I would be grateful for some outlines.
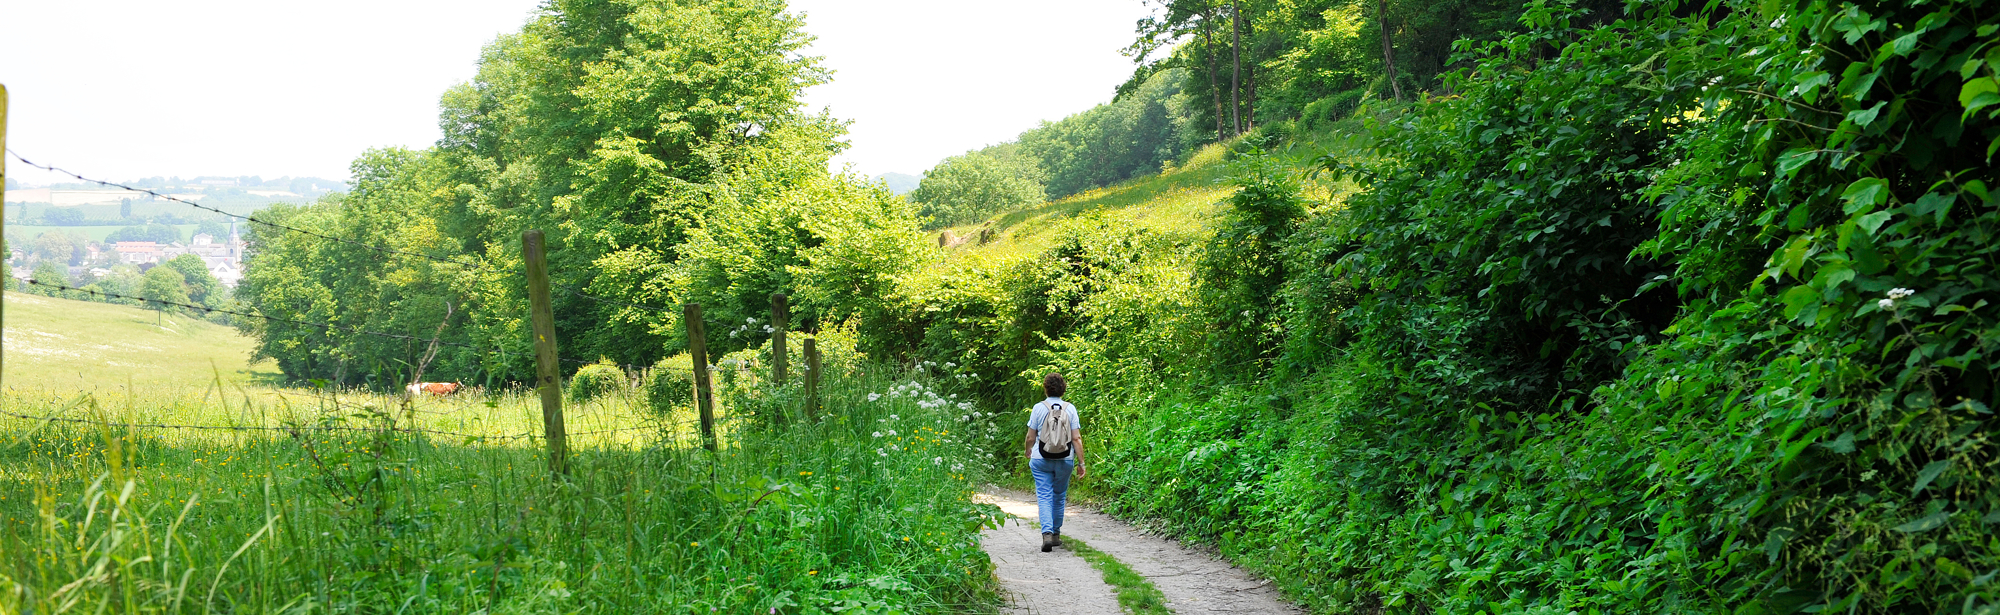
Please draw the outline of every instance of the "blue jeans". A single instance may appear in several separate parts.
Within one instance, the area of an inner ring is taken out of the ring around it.
[[[1063,514],[1070,479],[1076,461],[1072,458],[1051,460],[1043,459],[1032,459],[1029,464],[1035,485],[1035,490],[1039,506],[1040,526],[1043,533],[1059,532],[1062,526]]]

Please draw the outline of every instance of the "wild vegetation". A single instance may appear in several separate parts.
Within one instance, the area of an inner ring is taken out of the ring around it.
[[[1011,232],[1013,245],[976,249],[904,281],[896,314],[863,334],[932,360],[960,362],[987,376],[993,396],[1020,395],[1017,374],[1060,368],[1092,406],[1106,461],[1087,483],[1114,509],[1220,545],[1226,554],[1275,576],[1301,603],[1330,612],[1981,612],[1995,607],[1993,431],[1994,199],[1996,24],[1978,3],[1842,2],[1703,6],[1640,2],[1612,16],[1567,5],[1534,5],[1522,15],[1520,35],[1458,44],[1461,62],[1422,103],[1362,106],[1358,144],[1276,122],[1231,144],[1230,185],[1208,227],[1179,235],[1155,231],[1159,196],[1133,207],[1117,195],[1169,195],[1174,173],[1043,207],[1081,215]]]
[[[570,472],[553,478],[539,444],[540,404],[533,392],[495,391],[413,400],[356,390],[239,388],[213,377],[210,388],[143,386],[81,394],[56,388],[29,388],[10,370],[7,411],[39,419],[8,418],[8,444],[0,451],[0,609],[10,613],[119,612],[686,612],[885,613],[977,611],[990,604],[989,567],[975,535],[998,511],[967,500],[983,469],[964,465],[965,449],[991,438],[927,376],[868,366],[836,336],[821,336],[829,364],[822,415],[802,417],[799,382],[772,384],[749,351],[725,360],[732,368],[721,379],[721,444],[714,453],[701,447],[688,397],[650,400],[621,380],[591,401],[570,400]]]
[[[791,394],[738,386],[740,477],[792,463],[768,451],[803,446],[810,473],[854,469],[905,448],[911,430],[881,422],[919,415],[981,433],[927,459],[931,470],[1010,466],[1019,405],[1037,374],[1060,369],[1073,382],[1099,462],[1081,486],[1113,511],[1219,547],[1317,612],[1989,612],[1998,608],[1993,420],[1999,214],[1990,190],[2000,143],[2000,29],[1985,0],[1760,3],[1166,3],[1133,47],[1141,65],[1115,102],[948,161],[905,201],[876,184],[824,171],[840,125],[796,110],[797,89],[824,78],[778,4],[559,0],[517,34],[493,44],[477,80],[445,95],[446,138],[435,149],[373,151],[356,162],[354,191],[269,218],[404,252],[392,257],[263,228],[240,298],[265,314],[468,345],[440,353],[433,372],[498,388],[527,376],[519,231],[550,231],[560,335],[571,364],[609,359],[573,384],[576,398],[603,395],[619,365],[682,365],[681,302],[705,307],[712,347],[752,361],[771,332],[764,319],[771,292],[790,293],[795,325],[841,338],[875,361],[937,378],[921,387],[858,373],[831,419],[782,423],[756,407]],[[423,348],[408,342],[337,335],[324,328],[248,324],[288,378],[387,388],[410,378]],[[670,446],[603,452],[614,477],[681,490],[657,513],[715,533],[763,511],[698,488],[700,453]],[[943,608],[977,593],[949,571],[970,567],[954,554],[909,569],[911,608]],[[970,519],[937,476],[880,475],[904,514]],[[761,580],[799,568],[772,542],[723,543]],[[610,605],[747,604],[705,585]],[[813,545],[841,561],[888,562],[871,534]],[[681,569],[665,552],[620,561],[619,583]],[[590,504],[552,511],[537,533],[626,513]],[[547,559],[599,574],[602,553],[548,545]],[[982,242],[935,248],[923,225],[979,230]],[[640,387],[685,396],[692,384],[658,368]],[[900,592],[853,575],[830,591]],[[879,411],[921,389],[920,410]],[[271,581],[298,596],[318,579]],[[276,517],[244,513],[239,536]],[[422,569],[394,568],[429,596]]]

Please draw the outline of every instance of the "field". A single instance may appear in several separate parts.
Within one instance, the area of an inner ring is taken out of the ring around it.
[[[191,318],[126,306],[69,300],[7,291],[4,319],[4,385],[10,389],[41,388],[85,390],[107,390],[131,384],[150,388],[207,387],[219,377],[230,385],[268,384],[280,378],[273,363],[248,361],[254,342],[229,327]]]
[[[803,417],[800,385],[767,382],[754,368],[719,377],[719,447],[704,450],[689,403],[675,399],[656,404],[631,386],[594,400],[568,400],[570,464],[566,477],[552,477],[540,437],[540,404],[531,391],[476,391],[449,398],[413,400],[362,391],[276,387],[274,375],[243,360],[249,345],[228,329],[182,318],[156,327],[149,311],[8,294],[6,383],[0,445],[0,612],[696,612],[769,613],[982,611],[994,603],[989,565],[976,535],[998,512],[968,500],[982,469],[969,461],[993,434],[926,376],[863,364],[842,340],[822,336],[830,362],[819,415]],[[114,349],[137,355],[145,375],[107,361]]]

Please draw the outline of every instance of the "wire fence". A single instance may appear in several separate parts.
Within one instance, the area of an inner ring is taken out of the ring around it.
[[[58,295],[73,293],[94,298],[140,302],[158,309],[175,308],[205,315],[217,314],[280,323],[429,345],[422,362],[427,365],[439,346],[520,355],[501,346],[485,346],[441,339],[450,319],[450,309],[433,336],[386,332],[331,322],[307,320],[133,295],[30,278],[21,281],[28,285],[52,290]],[[417,434],[455,437],[481,441],[543,438],[543,434],[531,433],[493,435],[421,428],[414,426],[416,407],[411,406],[411,426],[323,425],[205,425],[152,422],[111,422],[107,420],[58,416],[40,416],[0,409],[0,416],[43,422],[90,424],[106,427],[241,432],[282,432],[297,436],[306,432],[331,431]],[[476,269],[487,269],[488,262],[382,246],[287,224],[254,215],[238,214],[148,189],[92,178],[56,166],[34,162],[9,149],[7,153],[25,165],[101,186],[121,189],[272,229],[350,246],[383,254],[407,256]],[[558,290],[577,298],[607,306],[672,314],[675,310],[592,295],[576,285],[555,285]],[[670,424],[648,421],[643,424],[566,433],[565,438],[638,431],[669,432],[694,425],[692,421]],[[660,364],[646,369],[696,374],[701,372],[694,367]],[[587,365],[599,362],[558,357],[559,362]],[[630,364],[616,364],[629,375],[641,370]],[[408,400],[420,393],[416,383],[412,383]],[[748,371],[749,365],[739,363],[731,367],[738,371]],[[723,371],[716,366],[707,365],[708,372]],[[464,309],[468,305],[461,299],[458,306]]]
[[[52,415],[38,415],[0,409],[1,416],[43,423],[66,423],[118,429],[161,429],[244,433],[255,432],[274,432],[296,435],[311,432],[384,433],[432,436],[446,436],[483,441],[534,440],[544,438],[542,433],[496,434],[471,433],[418,427],[390,426],[384,427],[361,425],[216,425],[113,421],[106,419],[81,418]],[[669,422],[655,422],[611,428],[566,432],[566,438],[634,432],[668,433],[697,426],[694,420]]]

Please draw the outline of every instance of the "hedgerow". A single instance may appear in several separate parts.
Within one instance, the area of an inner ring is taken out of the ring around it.
[[[1301,603],[1328,612],[1990,612],[2000,608],[2000,565],[1992,377],[2000,317],[1992,157],[2000,136],[2000,23],[1983,0],[1956,2],[1637,3],[1615,21],[1549,3],[1529,8],[1522,33],[1489,45],[1460,44],[1464,66],[1441,95],[1407,108],[1364,108],[1373,147],[1322,159],[1319,178],[1274,167],[1246,148],[1227,215],[1200,246],[1166,243],[1117,248],[1115,236],[1084,234],[1027,259],[1079,277],[1072,284],[996,275],[993,294],[1060,316],[1025,340],[1003,337],[965,362],[1006,382],[1044,368],[1074,372],[1075,399],[1092,410],[1104,460],[1084,483],[1118,512],[1220,545],[1226,554],[1270,574]],[[915,294],[911,315],[981,311],[949,294]],[[1155,284],[1152,302],[1117,298],[1131,284]]]

